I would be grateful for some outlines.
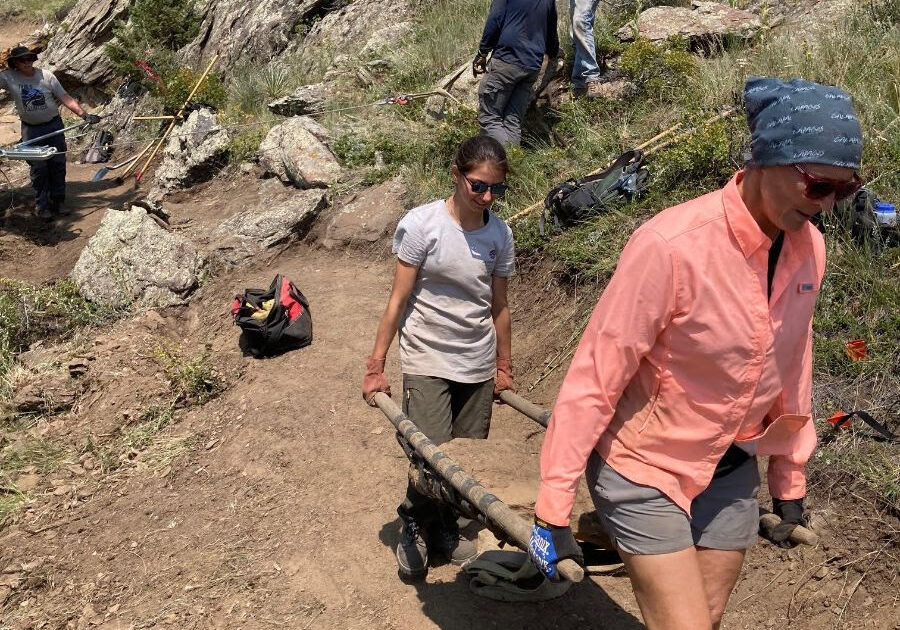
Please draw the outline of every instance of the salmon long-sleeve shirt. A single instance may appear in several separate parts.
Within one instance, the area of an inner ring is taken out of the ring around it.
[[[541,456],[541,484],[535,508],[537,516],[552,524],[567,525],[574,502],[577,484],[593,449],[617,472],[633,482],[657,488],[689,515],[691,501],[708,486],[718,461],[733,441],[758,455],[769,455],[768,481],[772,495],[784,499],[802,498],[806,491],[805,466],[817,443],[812,414],[812,318],[825,264],[824,238],[809,222],[798,232],[787,232],[773,280],[771,298],[767,297],[768,254],[771,243],[751,215],[737,191],[740,170],[723,189],[660,212],[636,231],[622,253],[615,274],[596,305],[562,385],[544,441]]]

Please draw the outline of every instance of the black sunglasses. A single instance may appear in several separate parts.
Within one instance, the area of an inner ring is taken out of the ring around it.
[[[823,199],[834,193],[836,200],[844,199],[852,195],[860,189],[864,185],[864,180],[855,172],[851,180],[835,180],[814,175],[810,173],[797,164],[794,164],[795,169],[803,176],[805,187],[805,196],[810,199],[815,200]]]
[[[479,180],[471,180],[466,175],[462,175],[469,184],[474,194],[483,194],[489,190],[493,196],[499,197],[504,195],[508,188],[508,186],[504,183],[488,184]]]

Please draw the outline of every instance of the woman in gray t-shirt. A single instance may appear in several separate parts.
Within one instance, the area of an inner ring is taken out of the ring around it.
[[[392,247],[398,258],[391,294],[377,333],[372,355],[368,358],[362,394],[371,406],[375,392],[391,393],[384,371],[385,358],[394,336],[398,333],[403,381],[403,410],[436,445],[456,437],[487,438],[494,396],[504,389],[513,389],[511,366],[511,329],[507,295],[508,278],[516,271],[512,230],[489,209],[495,199],[506,191],[507,157],[501,144],[488,136],[478,136],[462,142],[451,170],[454,188],[453,196],[412,209],[398,224]],[[409,484],[404,502],[397,508],[404,526],[396,553],[401,576],[421,579],[427,572],[429,551],[460,565],[475,556],[475,542],[460,533],[459,523],[453,509],[422,494]]]

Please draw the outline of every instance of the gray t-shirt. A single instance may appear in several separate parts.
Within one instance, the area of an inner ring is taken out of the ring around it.
[[[0,89],[6,89],[13,97],[18,115],[23,122],[30,125],[44,124],[59,115],[59,99],[68,94],[52,72],[36,68],[33,76],[27,77],[16,70],[11,69],[0,71]]]
[[[496,361],[496,335],[491,311],[492,297],[492,276],[509,277],[515,273],[515,254],[512,232],[505,222],[489,211],[488,223],[478,230],[466,231],[453,220],[444,201],[440,200],[412,209],[399,223],[394,236],[393,250],[402,261],[419,267],[418,275],[399,329],[400,362],[404,373],[438,377],[465,383],[482,382],[494,377]]]

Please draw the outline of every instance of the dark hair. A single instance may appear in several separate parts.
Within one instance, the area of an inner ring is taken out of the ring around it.
[[[465,174],[476,168],[484,162],[488,162],[500,169],[506,174],[509,170],[507,156],[503,145],[492,137],[485,135],[479,135],[467,139],[460,144],[454,162],[460,173]]]

